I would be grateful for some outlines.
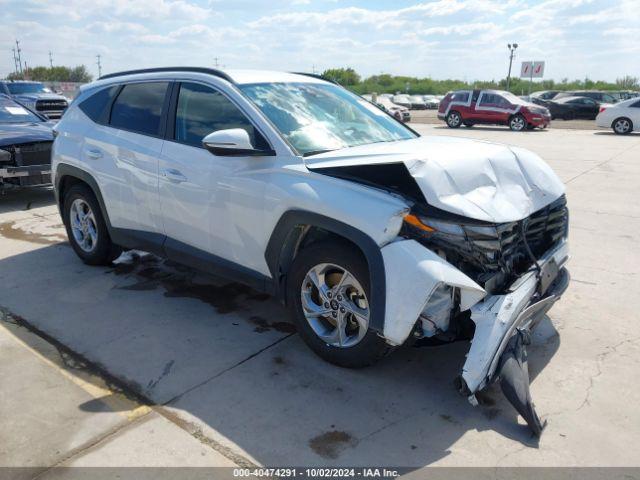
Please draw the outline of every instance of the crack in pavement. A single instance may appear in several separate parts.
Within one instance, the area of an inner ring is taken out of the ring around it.
[[[589,385],[587,386],[584,399],[580,406],[575,410],[578,411],[590,404],[590,397],[595,383],[595,379],[602,375],[602,365],[606,358],[610,355],[617,352],[618,348],[626,344],[632,344],[640,340],[640,336],[635,338],[627,339],[622,341],[612,346],[606,346],[607,350],[596,355],[596,373],[589,376]]]
[[[57,351],[61,362],[67,369],[85,372],[101,380],[108,391],[122,395],[139,407],[147,407],[148,410],[132,419],[99,434],[82,445],[68,452],[56,461],[54,465],[47,467],[34,478],[38,478],[51,469],[77,456],[81,455],[91,448],[110,439],[119,432],[131,425],[135,425],[143,418],[147,418],[150,412],[155,412],[186,432],[204,445],[218,452],[242,468],[254,468],[258,466],[247,458],[214,440],[204,434],[201,427],[181,418],[164,405],[158,405],[143,393],[139,385],[134,385],[130,382],[122,379],[111,373],[101,364],[93,362],[34,325],[19,315],[14,314],[4,307],[0,306],[0,322],[8,324],[22,328],[43,340]],[[180,394],[177,398],[244,363],[292,335],[290,334],[267,346],[198,385]],[[171,361],[163,369],[167,373],[171,368]]]

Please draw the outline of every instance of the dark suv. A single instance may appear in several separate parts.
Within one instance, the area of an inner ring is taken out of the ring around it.
[[[23,105],[51,119],[59,119],[68,106],[68,101],[64,96],[54,93],[41,82],[27,81],[0,81],[0,92],[10,96]]]
[[[590,91],[573,91],[561,92],[556,95],[552,100],[558,100],[562,98],[571,97],[585,97],[590,98],[595,101],[599,103],[607,103],[611,104],[616,103],[619,101],[615,96],[611,94],[606,92],[594,91]]]

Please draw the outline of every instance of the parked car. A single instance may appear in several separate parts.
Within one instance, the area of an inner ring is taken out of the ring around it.
[[[54,93],[41,82],[25,81],[16,81],[0,80],[0,92],[10,96],[23,105],[51,119],[59,119],[62,115],[69,104],[68,100],[64,96]]]
[[[405,107],[398,105],[394,104],[388,97],[377,97],[377,103],[384,107],[387,112],[391,114],[398,120],[404,122],[409,122],[411,119],[411,115],[409,109]]]
[[[628,134],[635,130],[640,129],[640,98],[636,97],[613,105],[601,106],[598,114],[595,119],[597,127],[610,128],[617,134]]]
[[[604,103],[611,104],[615,103],[620,100],[610,93],[606,92],[594,91],[587,90],[585,91],[571,91],[561,92],[556,95],[552,100],[559,100],[563,98],[574,97],[585,97],[590,98],[601,104]]]
[[[440,100],[434,95],[423,95],[422,97],[427,109],[437,109],[439,106]]]
[[[28,109],[16,102],[6,95],[0,93],[0,192],[9,186],[37,186],[50,184],[51,165],[50,154],[53,140],[52,123],[39,114]]]
[[[487,90],[459,90],[448,94],[440,103],[438,114],[438,118],[445,121],[450,128],[457,128],[463,125],[470,127],[476,124],[487,124],[508,125],[513,131],[521,131],[526,129],[543,128],[547,127],[551,119],[549,111],[544,107],[527,102],[507,91]]]
[[[548,108],[551,114],[552,120],[557,118],[566,120],[581,119],[591,120],[595,119],[600,109],[600,104],[591,98],[573,96],[575,97],[563,97],[554,99],[548,103]]]
[[[402,94],[397,94],[392,97],[392,101],[393,103],[404,107],[410,109],[412,108],[412,102],[409,97],[408,95]]]
[[[424,99],[419,95],[411,95],[410,94],[409,99],[411,103],[411,107],[409,108],[416,110],[422,110],[426,109],[426,105]]]
[[[539,91],[531,93],[530,97],[537,99],[548,101],[556,97],[560,91],[556,90],[545,90],[543,91]]]
[[[568,286],[567,209],[563,184],[543,160],[525,149],[466,139],[431,136],[425,138],[374,108],[338,85],[313,76],[263,71],[223,71],[199,68],[162,68],[110,74],[83,88],[58,125],[52,154],[56,197],[72,248],[86,264],[108,264],[122,248],[140,248],[189,266],[222,275],[270,293],[289,306],[300,337],[323,359],[344,367],[361,367],[371,364],[409,339],[432,338],[442,342],[474,337],[461,374],[460,391],[471,399],[499,377],[507,395],[537,435],[542,428],[529,397],[525,355],[527,335]],[[516,388],[526,396],[510,395]]]

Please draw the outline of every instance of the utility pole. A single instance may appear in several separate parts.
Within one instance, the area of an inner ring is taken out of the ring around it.
[[[14,67],[16,75],[18,74],[19,70],[17,57],[15,48],[12,48],[13,55],[14,61]]]
[[[52,56],[52,52],[50,50],[49,53],[49,57],[50,67],[53,68]]]
[[[16,48],[18,64],[20,68],[20,74],[24,73],[23,72],[22,67],[21,50],[19,44],[19,42],[16,38]]]
[[[507,80],[506,90],[509,91],[510,84],[510,80],[512,65],[513,59],[515,55],[515,51],[518,47],[518,43],[514,43],[512,44],[508,44],[507,46],[510,52],[509,59],[509,67],[508,71]]]
[[[98,78],[100,78],[102,76],[101,71],[101,55],[99,54],[97,55],[96,56],[97,60],[98,72]]]

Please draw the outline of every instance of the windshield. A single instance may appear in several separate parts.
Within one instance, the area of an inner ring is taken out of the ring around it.
[[[51,90],[47,88],[41,83],[7,83],[6,85],[9,90],[11,94],[16,95],[22,94],[37,93],[51,93]]]
[[[18,104],[11,102],[4,102],[0,101],[0,123],[6,124],[7,123],[41,122],[43,121],[39,117]]]
[[[298,83],[270,83],[268,84],[253,84],[240,86],[241,90],[258,106],[291,145],[302,155],[307,155],[361,145],[382,142],[388,142],[415,138],[416,135],[375,106],[340,87],[330,84]]]

